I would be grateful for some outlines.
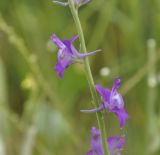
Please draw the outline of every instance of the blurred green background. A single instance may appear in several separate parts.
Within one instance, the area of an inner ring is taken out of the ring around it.
[[[59,80],[55,71],[53,71],[53,67],[56,63],[56,59],[57,49],[50,39],[51,33],[55,33],[61,38],[69,38],[76,34],[75,26],[69,9],[53,4],[51,0],[1,0],[0,3],[0,155],[84,155],[90,148],[90,130],[92,126],[97,126],[97,122],[95,114],[81,114],[78,110],[92,108],[91,97],[85,75],[83,65],[73,65],[67,69],[64,74],[63,80]],[[88,51],[92,51],[99,48],[103,51],[95,56],[90,57],[91,68],[94,76],[95,83],[111,88],[113,81],[116,76],[120,76],[122,80],[122,84],[120,91],[124,97],[126,109],[130,117],[124,130],[120,130],[118,122],[114,115],[105,113],[106,127],[109,135],[124,134],[126,137],[126,144],[122,154],[127,155],[160,155],[160,106],[159,102],[160,76],[159,58],[160,36],[160,0],[94,0],[89,4],[82,7],[79,12],[80,17],[84,31]],[[79,47],[78,40],[75,44],[78,49]]]

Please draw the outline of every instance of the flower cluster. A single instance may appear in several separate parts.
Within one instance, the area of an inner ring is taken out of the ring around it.
[[[111,90],[110,90],[107,88],[105,89],[99,85],[95,85],[96,89],[101,96],[102,100],[102,102],[100,106],[96,109],[88,110],[81,110],[81,112],[90,113],[100,112],[101,111],[105,109],[108,109],[109,112],[112,112],[117,116],[120,123],[120,127],[121,129],[123,128],[125,124],[127,119],[128,119],[128,115],[125,110],[124,106],[124,102],[122,96],[118,93],[117,89],[119,88],[120,84],[120,79],[118,78],[116,78],[114,82],[114,84]],[[104,155],[102,146],[101,137],[100,131],[94,127],[93,127],[91,131],[92,135],[91,139],[91,143],[92,149],[85,155]],[[107,142],[110,155],[121,155],[120,151],[123,147],[125,143],[125,137],[123,136],[114,136],[116,137],[111,137],[107,138],[106,142]]]
[[[86,110],[81,110],[81,112],[89,113],[93,113],[102,111],[103,110],[108,109],[109,112],[112,112],[117,116],[120,123],[120,128],[123,128],[128,118],[128,115],[125,110],[124,106],[124,102],[122,96],[118,93],[118,89],[120,85],[121,81],[119,78],[116,78],[113,85],[112,89],[110,91],[107,87],[106,89],[99,85],[96,85],[95,87],[98,93],[101,95],[102,101],[101,105],[96,109]],[[59,49],[57,56],[58,57],[58,61],[55,67],[54,66],[55,71],[57,71],[59,77],[62,78],[62,76],[65,70],[66,69],[72,64],[76,62],[80,62],[78,60],[94,54],[98,52],[99,50],[94,51],[89,53],[81,53],[76,50],[72,43],[79,37],[74,35],[71,39],[67,40],[60,40],[54,33],[51,37],[51,39],[56,45]],[[102,147],[100,131],[97,129],[93,127],[92,130],[92,134],[91,143],[92,149],[85,155],[103,155],[103,147]],[[113,155],[120,155],[120,151],[124,145],[125,141],[125,140],[124,136],[114,136],[116,137],[111,137],[107,138],[107,142],[109,149],[110,154]]]
[[[114,113],[117,117],[120,123],[120,128],[122,129],[125,125],[127,118],[128,120],[128,115],[125,110],[124,106],[124,102],[122,97],[120,93],[118,93],[118,89],[120,86],[121,81],[120,78],[116,78],[113,85],[112,89],[104,88],[102,86],[98,85],[95,86],[96,91],[100,94],[102,101],[99,107],[95,109],[87,110],[81,110],[81,112],[88,113],[95,113],[100,112],[106,109],[110,112]],[[79,51],[74,47],[73,42],[78,39],[78,35],[74,36],[70,39],[64,39],[62,40],[56,36],[56,34],[51,35],[51,39],[53,42],[58,48],[58,52],[57,57],[58,61],[54,68],[54,69],[58,74],[58,78],[62,79],[64,71],[71,65],[75,63],[83,63],[83,60],[85,57],[93,55],[100,51],[101,50],[92,51],[94,52],[84,53],[84,51]],[[91,145],[91,149],[85,154],[88,155],[104,155],[104,150],[105,144],[102,145],[102,141],[101,136],[103,137],[103,141],[106,138],[106,143],[108,147],[109,154],[112,155],[121,155],[121,151],[125,143],[125,137],[120,135],[112,137],[105,138],[105,134],[101,134],[100,130],[95,128],[96,127],[92,127],[91,132],[91,139],[90,143]],[[75,9],[76,11],[75,15],[77,15],[77,10],[79,7],[91,1],[92,0],[69,0],[65,2],[59,1],[53,1],[53,2],[63,6],[71,5],[70,9]],[[95,88],[93,84],[91,88]],[[71,11],[73,14],[73,10]]]

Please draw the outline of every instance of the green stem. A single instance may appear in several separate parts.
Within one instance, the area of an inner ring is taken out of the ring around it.
[[[79,19],[78,12],[78,8],[77,10],[73,3],[73,0],[68,0],[70,9],[75,22],[76,27],[78,32],[79,38],[80,38],[81,48],[84,53],[88,53],[87,52],[84,36],[81,24]],[[92,97],[94,106],[97,107],[98,107],[99,103],[99,101],[96,90],[95,89],[94,81],[92,75],[89,63],[87,56],[84,60],[85,69],[87,78],[89,85]],[[101,112],[97,112],[99,113],[96,113],[97,118],[100,131],[101,131],[102,143],[103,145],[104,155],[109,155],[107,146],[106,141],[106,136],[107,138],[106,132],[104,118],[102,113]]]

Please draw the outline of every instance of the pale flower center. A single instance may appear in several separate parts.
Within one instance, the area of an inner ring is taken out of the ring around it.
[[[122,98],[117,92],[115,95],[111,96],[110,103],[110,108],[112,109],[116,107],[119,109],[123,107],[123,103]]]

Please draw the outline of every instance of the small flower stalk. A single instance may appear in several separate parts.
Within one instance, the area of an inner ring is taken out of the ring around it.
[[[78,14],[78,8],[83,5],[88,3],[92,0],[70,0],[63,2],[59,0],[55,0],[54,3],[64,6],[69,6],[71,12],[75,23],[78,34],[69,39],[61,39],[54,34],[51,37],[51,39],[58,48],[57,58],[58,60],[54,68],[57,73],[59,78],[62,79],[65,70],[71,65],[75,63],[84,63],[86,74],[92,97],[93,103],[95,108],[90,110],[80,110],[81,112],[86,113],[96,113],[99,129],[92,127],[91,132],[91,142],[90,140],[91,149],[84,155],[121,155],[121,150],[123,149],[125,142],[125,136],[121,135],[116,136],[108,137],[106,133],[105,124],[102,111],[107,109],[110,112],[114,113],[117,117],[120,123],[120,130],[124,127],[128,118],[128,115],[125,109],[123,99],[121,95],[118,91],[118,89],[120,86],[121,82],[120,78],[116,78],[113,85],[112,89],[104,88],[100,85],[95,85],[89,63],[88,56],[96,55],[95,54],[102,50],[93,51],[88,53],[86,48],[84,36],[80,20]],[[79,37],[80,39],[81,51],[79,51],[75,48],[73,44]],[[97,97],[98,93],[101,97],[101,102]]]

